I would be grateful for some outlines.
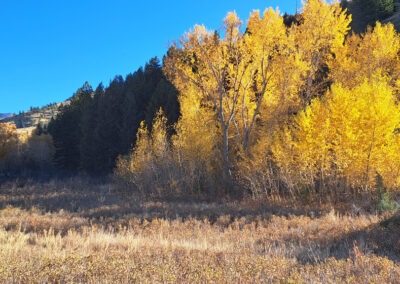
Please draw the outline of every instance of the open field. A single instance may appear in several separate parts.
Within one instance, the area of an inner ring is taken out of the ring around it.
[[[379,215],[350,207],[335,210],[332,206],[315,207],[274,202],[230,201],[215,203],[163,200],[132,196],[128,197],[117,194],[113,183],[102,183],[75,178],[59,181],[35,182],[22,180],[0,184],[0,283],[42,283],[51,282],[126,283],[130,282],[151,283],[252,283],[256,282],[281,283],[367,283],[371,282],[396,283],[400,280],[399,258],[400,254],[399,225],[394,214]]]

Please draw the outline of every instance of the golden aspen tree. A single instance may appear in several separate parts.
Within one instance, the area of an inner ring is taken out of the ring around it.
[[[134,173],[142,172],[150,162],[152,158],[152,150],[151,148],[152,144],[148,130],[146,125],[144,121],[142,121],[136,135],[136,143],[132,153],[129,158],[129,170]]]
[[[304,96],[307,102],[322,92],[326,84],[325,80],[316,77],[318,76],[323,77],[327,71],[324,69],[329,59],[335,54],[336,49],[344,44],[345,37],[350,29],[349,26],[351,21],[351,17],[347,16],[346,12],[342,10],[339,3],[328,4],[323,0],[309,0],[304,2],[303,9],[301,13],[302,19],[300,25],[292,25],[291,32],[294,36],[302,62],[306,65],[307,71],[304,77]]]
[[[351,182],[353,186],[361,186],[369,189],[374,183],[375,177],[378,172],[382,176],[384,180],[389,182],[388,173],[384,168],[389,165],[392,167],[399,164],[398,159],[390,160],[387,159],[388,155],[393,149],[396,136],[395,132],[400,123],[400,113],[394,95],[394,89],[390,85],[390,78],[384,77],[380,75],[373,75],[371,79],[365,79],[363,83],[352,89],[340,88],[333,90],[336,94],[328,107],[332,112],[332,119],[340,123],[336,131],[338,132],[336,140],[341,141],[333,148],[336,154],[336,164]],[[345,100],[349,98],[353,98],[345,108],[341,106]]]
[[[144,121],[142,121],[138,130],[136,134],[136,143],[134,148],[130,154],[125,156],[120,156],[117,158],[116,165],[114,172],[116,176],[129,183],[134,184],[139,188],[141,188],[139,178],[141,173],[147,171],[147,165],[151,162],[152,156],[150,139],[147,127]]]
[[[180,96],[181,118],[176,126],[176,134],[173,138],[173,149],[176,161],[178,162],[179,167],[188,171],[188,175],[191,176],[197,172],[212,172],[214,167],[211,162],[220,154],[215,149],[218,134],[213,114],[210,110],[202,108],[201,98],[193,88],[189,88]]]
[[[298,114],[293,124],[276,135],[272,149],[274,157],[285,179],[292,182],[297,186],[306,185],[314,187],[318,181],[322,182],[330,178],[331,172],[332,153],[329,150],[332,132],[330,119],[328,117],[328,111],[321,99],[313,99],[312,104]]]
[[[225,167],[228,167],[228,154],[227,150],[228,128],[226,124],[226,118],[223,111],[224,87],[224,82],[225,74],[221,71],[224,67],[222,60],[219,56],[221,51],[219,36],[206,30],[204,26],[195,26],[193,30],[185,35],[181,42],[182,47],[174,52],[171,51],[166,61],[166,69],[172,80],[180,92],[180,101],[184,101],[181,106],[182,112],[182,118],[188,122],[184,116],[185,111],[187,115],[191,116],[190,111],[194,112],[201,117],[208,117],[208,112],[213,112],[213,106],[218,113],[222,132],[224,132],[224,141],[220,141],[224,144],[224,159]],[[192,130],[183,125],[180,131],[189,135],[193,134],[188,132]],[[217,129],[208,129],[208,133],[214,133]],[[195,103],[195,107],[190,107],[191,103]],[[189,111],[184,110],[185,107],[189,107]],[[195,96],[189,99],[190,94]],[[185,104],[185,100],[190,103]],[[197,139],[202,139],[198,136]]]
[[[290,115],[299,111],[301,104],[299,93],[304,89],[305,82],[313,83],[317,73],[330,54],[335,45],[342,44],[348,28],[349,20],[338,5],[329,5],[322,1],[309,0],[305,4],[302,23],[289,29],[284,24],[283,18],[278,11],[267,9],[261,15],[259,11],[254,11],[250,16],[245,34],[241,30],[241,21],[235,13],[228,13],[224,20],[223,37],[214,32],[209,31],[203,26],[195,26],[191,32],[187,33],[177,46],[171,48],[165,62],[165,71],[180,92],[182,116],[177,126],[178,138],[180,149],[189,144],[188,139],[180,136],[194,137],[190,140],[204,140],[204,144],[200,147],[201,142],[192,143],[194,148],[188,145],[187,149],[206,149],[214,161],[219,159],[224,179],[231,178],[231,168],[245,172],[249,165],[258,165],[261,172],[273,134],[281,123],[287,120]],[[194,130],[190,127],[191,123],[196,123],[201,128]],[[324,17],[322,23],[319,13],[323,13]],[[319,25],[314,24],[318,17]]]
[[[126,157],[119,157],[115,171],[116,175],[121,177],[131,183],[135,184],[137,188],[143,192],[147,190],[157,189],[158,185],[166,181],[167,177],[164,176],[164,171],[167,167],[170,152],[170,148],[167,136],[167,120],[161,108],[155,116],[153,120],[152,129],[150,133],[147,128],[144,121],[142,121],[138,130],[136,144],[130,155]]]
[[[245,102],[240,109],[242,113],[235,117],[235,123],[240,131],[238,132],[244,152],[238,160],[237,166],[240,177],[251,190],[255,196],[261,193],[269,193],[277,191],[275,172],[269,155],[273,134],[279,126],[287,121],[288,117],[299,110],[301,100],[298,95],[303,84],[302,77],[305,71],[305,66],[301,61],[297,52],[294,38],[288,31],[279,12],[267,8],[261,16],[259,11],[254,11],[250,16],[244,40],[247,50],[253,55],[252,67],[256,71],[252,79],[251,90],[242,90],[241,99]]]
[[[360,62],[358,51],[359,47],[362,43],[362,37],[356,34],[352,34],[347,37],[344,45],[336,48],[335,53],[335,58],[331,58],[328,62],[329,67],[330,71],[330,79],[336,83],[339,83],[346,87],[352,88],[360,84],[365,77],[363,73],[367,70],[362,70],[364,64]]]
[[[170,153],[170,147],[167,134],[168,130],[167,123],[167,119],[161,107],[156,114],[153,120],[151,134],[150,138],[151,140],[151,149],[153,156],[156,159],[161,161],[167,158]]]
[[[18,137],[15,124],[9,123],[0,123],[0,161],[4,161],[11,153],[18,143]]]
[[[273,129],[283,114],[285,119],[287,113],[296,110],[299,103],[298,94],[301,84],[301,75],[303,71],[298,59],[293,39],[288,32],[284,24],[283,19],[279,12],[271,9],[266,9],[261,17],[259,11],[254,11],[250,16],[244,41],[246,51],[252,55],[251,67],[253,71],[249,74],[251,77],[245,81],[248,85],[240,91],[240,95],[241,105],[239,109],[240,113],[235,117],[235,125],[239,125],[243,128],[240,134],[243,148],[246,149],[249,145],[249,138],[253,135],[253,142],[266,134],[265,132]],[[262,135],[254,135],[257,119],[262,126]]]
[[[400,48],[400,37],[392,24],[383,25],[378,22],[374,29],[369,28],[367,32],[361,36],[357,35],[348,36],[346,44],[337,48],[335,53],[336,57],[329,61],[329,65],[331,72],[331,77],[333,81],[341,83],[343,85],[351,88],[363,82],[364,78],[370,78],[378,72],[385,76],[389,76],[391,85],[396,87],[400,74],[400,60],[399,56]]]
[[[248,67],[250,60],[242,46],[243,33],[240,31],[241,21],[235,13],[229,13],[224,20],[224,29],[225,37],[220,39],[218,34],[206,30],[204,26],[197,26],[182,39],[179,51],[174,53],[179,55],[166,60],[166,69],[169,74],[174,74],[171,79],[173,80],[176,86],[181,92],[181,101],[185,96],[192,95],[196,92],[199,97],[198,100],[201,106],[198,110],[198,115],[208,117],[210,113],[216,122],[208,132],[220,134],[216,147],[220,149],[222,163],[223,175],[224,180],[230,176],[231,161],[229,157],[231,148],[230,142],[234,117],[237,112],[239,101],[240,87],[245,84],[248,85],[243,79],[248,71]],[[184,94],[189,89],[195,91]]]
[[[264,84],[267,89],[259,115],[257,116],[258,126],[249,155],[242,157],[239,163],[240,172],[254,192],[277,192],[280,185],[278,179],[284,179],[292,192],[294,181],[288,173],[291,169],[287,167],[286,173],[278,177],[278,173],[275,169],[276,166],[270,155],[275,136],[281,136],[286,134],[280,132],[283,125],[290,123],[293,113],[297,113],[310,99],[322,94],[329,84],[327,60],[333,57],[333,51],[344,44],[344,39],[349,29],[350,20],[337,3],[329,5],[322,1],[306,1],[300,17],[300,22],[288,28],[282,27],[282,18],[277,14],[271,14],[271,10],[265,10],[262,20],[256,12],[250,16],[248,27],[250,37],[254,40],[252,52],[259,61],[257,65],[258,67],[257,85],[260,90]],[[323,175],[326,171],[326,157],[311,157],[308,166],[314,173],[316,166]],[[309,136],[308,140],[317,148],[319,139],[329,132],[328,125],[321,125],[327,131],[318,133],[320,137],[316,139]],[[304,179],[309,179],[309,175],[300,177]],[[319,159],[315,163],[312,158]],[[300,171],[304,173],[310,173],[310,171]],[[285,172],[280,168],[281,173]],[[299,171],[294,170],[298,175]],[[289,151],[285,151],[286,156]]]
[[[294,42],[289,40],[287,31],[279,12],[268,8],[261,19],[259,12],[253,12],[250,18],[246,33],[240,31],[241,22],[235,13],[229,13],[224,20],[224,38],[220,38],[215,32],[209,32],[202,26],[197,26],[181,40],[180,48],[172,48],[166,60],[166,71],[175,85],[180,91],[182,117],[178,125],[178,132],[189,116],[193,119],[189,109],[193,110],[206,124],[204,130],[208,132],[209,140],[213,140],[213,147],[220,150],[222,170],[226,178],[229,174],[233,159],[232,155],[241,149],[246,149],[258,139],[255,137],[257,121],[263,121],[264,131],[269,128],[266,126],[278,117],[277,113],[282,112],[286,113],[292,104],[297,104],[298,100],[296,94],[300,84],[300,73],[296,65],[298,61],[294,52]]]
[[[389,189],[394,189],[399,191],[400,187],[400,136],[397,129],[392,135],[391,139],[382,148],[381,156],[380,157],[382,162],[380,164],[377,170],[379,174],[383,177],[385,186]]]
[[[312,104],[297,116],[295,125],[288,130],[290,134],[285,136],[286,141],[280,140],[274,148],[274,154],[280,167],[285,168],[291,168],[291,174],[297,174],[298,183],[313,184],[316,180],[323,185],[329,185],[329,178],[345,178],[351,187],[368,188],[373,186],[376,174],[378,173],[393,186],[396,182],[390,174],[389,169],[398,171],[400,163],[398,159],[394,159],[398,147],[395,142],[399,140],[396,131],[400,124],[400,112],[395,100],[393,87],[389,84],[390,79],[377,74],[370,79],[365,79],[363,83],[353,88],[347,88],[335,83],[330,91],[324,98],[313,100]],[[291,153],[289,158],[286,151]]]
[[[210,182],[210,177],[219,166],[215,161],[220,161],[221,152],[217,150],[219,132],[212,107],[203,96],[203,93],[198,90],[197,86],[187,80],[182,74],[183,70],[182,61],[186,62],[190,58],[185,51],[173,47],[169,51],[166,59],[164,71],[179,90],[180,92],[179,97],[180,111],[181,115],[179,121],[175,126],[176,135],[172,136],[173,156],[175,165],[181,174],[180,178],[186,190],[191,190],[198,191],[205,188],[205,184]]]

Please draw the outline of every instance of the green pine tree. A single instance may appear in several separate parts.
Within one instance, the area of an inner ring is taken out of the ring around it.
[[[348,9],[349,13],[353,15],[353,21],[351,25],[353,30],[357,33],[362,33],[366,31],[369,26],[373,27],[377,21],[382,21],[390,16],[394,13],[394,6],[395,0],[345,0],[342,2],[342,6]]]

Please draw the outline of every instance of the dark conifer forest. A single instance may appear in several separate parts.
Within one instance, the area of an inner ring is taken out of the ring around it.
[[[116,158],[120,155],[127,155],[135,143],[137,131],[141,121],[145,121],[150,126],[154,116],[160,108],[164,110],[170,124],[176,123],[179,116],[179,106],[177,98],[177,91],[171,83],[164,77],[160,61],[156,58],[152,58],[144,67],[124,77],[117,75],[106,88],[101,84],[94,89],[88,82],[78,89],[69,101],[70,103],[61,107],[56,118],[49,123],[48,130],[53,138],[55,149],[54,159],[56,166],[60,169],[71,171],[82,171],[92,174],[99,174],[110,173],[115,166]]]

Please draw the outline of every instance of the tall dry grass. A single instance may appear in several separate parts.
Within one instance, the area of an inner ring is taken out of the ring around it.
[[[257,283],[261,282],[272,283],[369,283],[373,282],[394,283],[400,279],[398,227],[395,221],[381,225],[389,216],[363,213],[358,215],[343,211],[337,213],[334,209],[298,210],[249,201],[218,203],[193,202],[116,198],[111,185],[93,183],[83,180],[74,179],[66,181],[37,184],[30,182],[13,190],[13,184],[0,185],[0,282],[7,283],[168,283]],[[26,204],[21,199],[30,197],[30,201]],[[57,205],[45,203],[52,200]]]

